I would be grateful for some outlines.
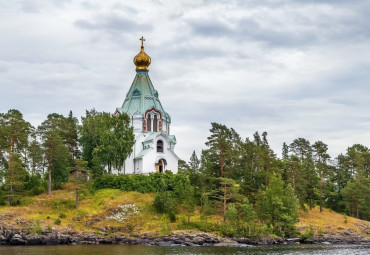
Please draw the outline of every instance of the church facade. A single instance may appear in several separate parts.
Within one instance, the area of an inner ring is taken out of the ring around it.
[[[143,43],[145,40],[142,36],[141,40],[141,51],[134,57],[134,63],[136,66],[136,75],[132,84],[121,107],[116,109],[117,113],[125,113],[129,115],[134,130],[135,138],[135,143],[133,147],[133,151],[124,163],[123,172],[127,174],[147,174],[155,172],[163,172],[170,169],[173,173],[177,173],[178,169],[178,157],[174,151],[176,143],[176,137],[170,134],[171,117],[164,109],[159,99],[158,91],[154,87],[148,74],[151,58],[145,53]]]

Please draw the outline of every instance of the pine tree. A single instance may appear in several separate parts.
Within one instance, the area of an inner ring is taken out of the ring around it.
[[[194,150],[192,154],[192,155],[188,164],[190,167],[190,171],[191,169],[192,173],[197,173],[199,169],[200,161],[197,156]]]
[[[10,154],[10,159],[8,160],[12,163],[9,166],[8,170],[6,173],[5,179],[6,181],[5,186],[9,191],[8,195],[7,195],[9,203],[11,206],[13,203],[13,201],[17,201],[22,194],[26,185],[26,184],[28,173],[22,164],[21,159],[19,154]]]
[[[69,165],[70,154],[67,148],[64,144],[62,139],[57,132],[49,131],[43,134],[43,145],[45,153],[45,157],[47,161],[48,169],[47,167],[48,175],[48,194],[51,194],[52,188],[52,183],[55,188],[59,188],[62,183],[67,181],[69,173],[67,169]]]
[[[31,132],[31,126],[28,122],[23,119],[23,115],[17,110],[10,110],[4,114],[0,114],[0,154],[4,161],[6,154],[8,158],[6,173],[5,171],[7,184],[9,203],[12,204],[12,200],[16,195],[16,193],[21,191],[23,186],[24,178],[27,174],[24,169],[22,165],[21,154],[27,148],[28,144],[28,137]]]
[[[30,165],[31,170],[31,174],[34,175],[42,169],[43,160],[43,156],[44,152],[42,146],[34,135],[28,147],[28,156],[31,163],[31,167]]]
[[[325,183],[324,183],[327,178],[327,174],[328,170],[327,161],[330,157],[328,153],[327,154],[328,149],[327,145],[321,141],[316,141],[312,146],[314,154],[315,164],[316,170],[319,176],[319,185],[320,185],[319,189],[320,195],[319,193],[320,212],[322,212],[323,202],[323,192]]]

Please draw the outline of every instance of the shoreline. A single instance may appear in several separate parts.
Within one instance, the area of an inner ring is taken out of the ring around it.
[[[299,238],[285,238],[270,236],[256,238],[220,237],[209,233],[193,231],[172,233],[168,235],[161,236],[147,233],[146,234],[126,236],[119,234],[113,234],[81,233],[74,231],[67,231],[53,230],[37,234],[30,233],[26,230],[15,230],[5,229],[3,225],[0,228],[0,246],[31,245],[71,245],[80,244],[89,245],[112,244],[146,245],[153,246],[218,246],[241,247],[248,247],[258,245],[270,245],[309,244],[370,244],[370,240],[363,236],[345,232],[342,234],[335,233],[331,235],[318,236],[314,236],[306,240]]]

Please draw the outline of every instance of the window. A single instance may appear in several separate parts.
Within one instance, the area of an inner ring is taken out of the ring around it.
[[[158,140],[157,143],[157,152],[163,152],[163,141],[162,140]]]
[[[151,129],[151,116],[152,115],[148,114],[147,123],[147,131],[149,131],[150,133]]]
[[[157,132],[157,115],[154,115],[153,126],[153,132]]]

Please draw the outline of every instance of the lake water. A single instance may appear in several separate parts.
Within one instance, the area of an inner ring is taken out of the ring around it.
[[[167,247],[132,245],[72,245],[66,246],[62,245],[52,246],[0,246],[0,254],[3,255],[86,255],[117,255],[121,254],[130,255],[210,255],[227,255],[241,254],[254,255],[299,255],[303,254],[318,255],[370,255],[370,244],[358,245],[300,245],[279,245],[257,246],[245,248],[223,247]]]

